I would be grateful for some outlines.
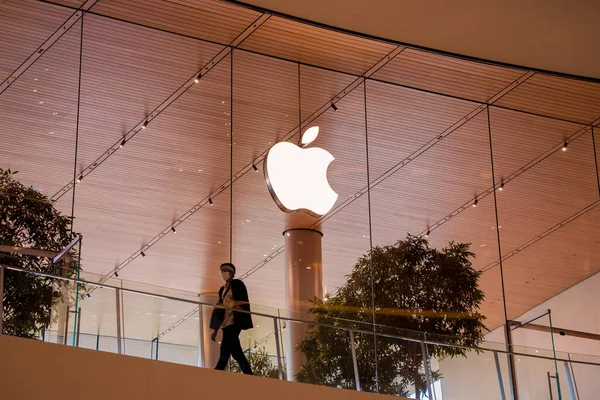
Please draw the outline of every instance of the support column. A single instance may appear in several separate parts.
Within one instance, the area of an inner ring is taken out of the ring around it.
[[[322,266],[322,232],[310,229],[291,229],[284,232],[285,242],[285,307],[290,318],[307,320],[311,302],[315,297],[323,299]],[[286,326],[285,336],[287,379],[294,380],[305,360],[303,354],[296,349],[306,335],[308,324],[288,322]]]
[[[218,342],[219,338],[217,338],[217,341],[212,341],[211,338],[212,331],[210,328],[210,320],[213,312],[213,308],[208,306],[200,306],[202,309],[199,317],[202,318],[202,330],[200,333],[201,337],[201,341],[203,344],[204,367],[212,369],[216,366],[220,355],[220,346]],[[216,304],[218,300],[218,296],[211,294],[200,294],[199,299],[200,302],[208,304]]]

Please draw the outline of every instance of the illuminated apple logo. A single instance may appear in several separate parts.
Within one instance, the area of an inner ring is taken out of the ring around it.
[[[327,168],[334,158],[329,152],[320,148],[303,148],[315,140],[318,135],[319,127],[315,126],[306,130],[300,140],[300,147],[288,142],[281,142],[272,147],[265,158],[264,170],[267,187],[274,200],[283,211],[288,212],[303,210],[316,217],[326,214],[334,205],[338,197],[337,193],[333,191],[327,180]]]

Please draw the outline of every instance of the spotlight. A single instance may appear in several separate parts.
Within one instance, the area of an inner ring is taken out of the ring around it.
[[[504,182],[501,182],[499,189],[501,191],[505,190],[504,189]]]
[[[142,129],[145,129],[148,125],[149,121],[147,120],[146,119],[142,126]]]
[[[119,146],[120,148],[124,148],[122,147],[126,144],[126,140],[124,139],[123,139]]]
[[[333,103],[331,103],[331,108],[335,111],[339,110],[338,109],[338,107]]]
[[[172,226],[171,229],[173,233],[176,233],[176,230],[174,226]]]
[[[141,253],[140,253],[142,257],[145,257],[146,256],[144,252],[142,250]]]
[[[425,235],[426,238],[428,238],[430,234],[430,229],[428,229]]]
[[[199,73],[194,80],[195,83],[199,83],[199,81],[201,77],[201,73]]]
[[[86,294],[88,298],[91,298],[91,295],[88,293]]]
[[[119,277],[118,273],[115,269],[114,274],[114,276],[117,277]]]
[[[565,141],[562,148],[563,151],[567,151],[568,145],[568,143],[569,142]]]
[[[258,169],[256,165],[254,164],[253,163],[252,167],[255,172],[258,172]]]
[[[210,196],[208,201],[211,207],[213,204],[213,202],[212,197],[211,199]]]
[[[478,199],[476,197],[473,204],[473,207],[477,207],[478,203]]]
[[[80,183],[83,178],[83,177],[82,173],[76,180],[77,183]]]

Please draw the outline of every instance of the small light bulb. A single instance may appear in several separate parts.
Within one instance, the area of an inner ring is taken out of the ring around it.
[[[428,238],[430,234],[430,230],[428,229],[425,235],[426,238]]]
[[[83,178],[83,175],[81,175],[77,178],[76,182],[79,183],[80,183]]]
[[[474,200],[473,207],[477,207],[478,203],[478,199],[477,198]]]
[[[124,148],[122,147],[126,144],[126,140],[124,139],[123,139],[119,146],[120,148]]]
[[[569,142],[565,141],[562,148],[563,151],[567,151],[568,145],[568,143]]]
[[[200,77],[201,79],[201,74],[198,74],[194,80],[195,83],[199,83]]]
[[[146,121],[143,123],[142,129],[145,129],[148,125],[149,121],[148,120],[144,120]]]
[[[210,196],[208,201],[211,207],[213,204],[213,202],[212,197],[211,199]]]
[[[503,191],[504,189],[504,182],[502,182],[499,188],[500,191]]]

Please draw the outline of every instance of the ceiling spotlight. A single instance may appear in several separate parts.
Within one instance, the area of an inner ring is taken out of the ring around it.
[[[430,234],[430,229],[428,229],[425,235],[426,238],[428,238]]]
[[[568,145],[568,143],[569,142],[565,141],[562,148],[563,151],[567,151]]]
[[[117,277],[119,277],[118,273],[115,269],[114,274],[114,276]]]
[[[144,252],[142,250],[141,253],[140,253],[142,257],[145,257],[146,256]]]
[[[148,125],[149,121],[147,120],[146,119],[142,126],[142,129],[145,129]]]
[[[339,110],[338,109],[338,107],[333,103],[331,103],[331,108],[335,111]]]
[[[91,298],[91,295],[88,293],[86,294],[88,298]]]
[[[503,191],[504,187],[504,182],[501,182],[499,189],[501,191]]]
[[[473,207],[477,207],[478,201],[478,200],[476,197],[473,204]]]
[[[119,146],[120,148],[124,148],[122,147],[126,144],[126,140],[124,139],[123,139]]]
[[[210,196],[208,201],[211,207],[213,204],[213,202],[212,197],[211,199]]]
[[[176,230],[174,226],[173,227],[172,225],[171,230],[174,234],[175,232],[176,234]]]
[[[252,167],[255,172],[258,172],[258,169],[256,165],[254,164],[253,163]]]
[[[80,183],[83,178],[83,177],[82,173],[76,180],[77,183]]]
[[[199,73],[194,80],[195,83],[199,83],[199,81],[201,77],[201,73]]]

